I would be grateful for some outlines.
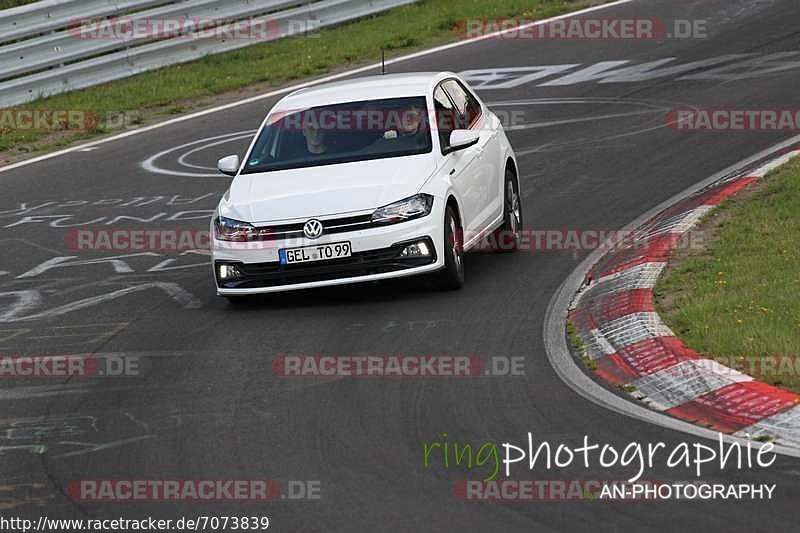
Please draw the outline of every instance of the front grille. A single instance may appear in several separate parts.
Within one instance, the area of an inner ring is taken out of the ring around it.
[[[219,288],[241,289],[264,288],[372,275],[399,271],[431,264],[437,260],[432,241],[428,238],[411,241],[397,244],[389,248],[364,252],[355,253],[349,258],[319,262],[290,265],[283,265],[276,263],[245,264],[240,262],[224,261],[216,261],[215,272],[219,272],[219,265],[234,265],[241,275],[235,280],[217,280]],[[400,257],[402,250],[410,244],[424,239],[428,244],[432,255],[425,257]]]
[[[324,220],[321,220],[323,227],[323,234],[333,234],[360,230],[377,226],[378,224],[373,223],[371,214],[363,215]],[[261,240],[267,241],[288,239],[304,237],[303,230],[305,223],[297,223],[293,224],[288,224],[276,225],[265,227],[257,227],[261,235]]]

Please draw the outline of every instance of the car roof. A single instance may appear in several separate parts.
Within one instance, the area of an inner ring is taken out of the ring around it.
[[[442,79],[456,75],[449,72],[416,72],[411,73],[380,75],[351,79],[318,85],[298,90],[292,93],[283,99],[276,105],[275,110],[290,110],[307,109],[312,107],[357,101],[420,96],[426,96],[436,83]]]

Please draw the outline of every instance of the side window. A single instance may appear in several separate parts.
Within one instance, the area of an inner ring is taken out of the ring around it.
[[[443,153],[449,146],[450,136],[455,127],[458,113],[453,106],[453,104],[440,84],[435,90],[433,98],[434,99],[435,113],[441,146]]]
[[[479,119],[482,113],[480,104],[474,96],[460,83],[456,80],[450,80],[444,83],[445,89],[451,97],[459,113],[459,122],[456,128],[463,129],[468,129]]]

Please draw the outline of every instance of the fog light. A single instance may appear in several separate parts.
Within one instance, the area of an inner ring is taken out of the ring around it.
[[[426,256],[430,255],[429,247],[427,243],[423,241],[409,245],[401,252],[401,257],[419,257]]]
[[[238,270],[235,266],[231,265],[219,265],[219,278],[222,280],[228,280],[236,278],[240,275]]]

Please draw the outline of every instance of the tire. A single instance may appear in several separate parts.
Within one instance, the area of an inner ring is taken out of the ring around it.
[[[236,306],[240,306],[248,304],[254,301],[253,296],[247,295],[236,295],[234,296],[230,295],[223,296],[230,305]]]
[[[499,229],[495,231],[495,241],[497,244],[497,250],[503,252],[512,252],[517,251],[519,247],[520,233],[523,223],[523,219],[518,180],[517,176],[511,168],[507,168],[505,172],[504,197],[504,211],[503,224]]]
[[[438,290],[451,291],[460,289],[464,283],[464,258],[465,254],[463,248],[463,232],[453,207],[448,205],[445,211],[444,222],[444,240],[445,246],[442,252],[445,260],[445,266],[434,276],[434,282]]]

